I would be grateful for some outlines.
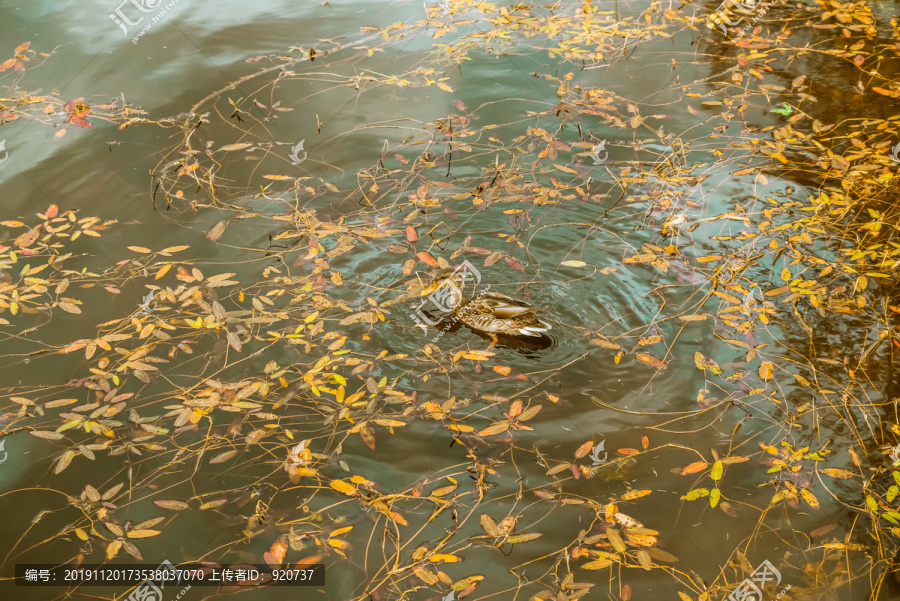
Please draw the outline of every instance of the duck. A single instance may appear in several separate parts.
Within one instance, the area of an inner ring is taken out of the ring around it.
[[[497,341],[496,336],[529,337],[541,337],[551,329],[551,325],[540,319],[537,314],[539,309],[526,302],[503,294],[488,291],[466,298],[464,288],[469,279],[460,270],[451,268],[438,272],[428,287],[422,292],[423,296],[431,294],[439,289],[444,288],[442,296],[444,307],[448,309],[451,316],[477,333],[487,335]]]

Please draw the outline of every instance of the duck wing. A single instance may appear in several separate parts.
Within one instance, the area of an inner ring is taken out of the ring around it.
[[[477,304],[478,308],[485,312],[489,312],[499,319],[510,319],[531,313],[536,313],[537,309],[529,304],[498,293],[487,293],[473,300],[472,303]]]

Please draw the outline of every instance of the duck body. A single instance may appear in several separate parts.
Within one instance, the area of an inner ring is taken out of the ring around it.
[[[452,315],[471,329],[490,334],[502,334],[514,336],[540,337],[552,327],[537,317],[537,309],[526,302],[498,293],[486,292],[462,303],[452,311]]]
[[[500,335],[516,337],[541,337],[552,327],[537,317],[538,309],[528,303],[503,294],[487,291],[467,298],[464,290],[468,280],[459,270],[444,270],[435,277],[431,285],[423,294],[428,294],[436,290],[443,289],[444,306],[448,309],[451,316],[477,333],[487,334],[493,337]]]

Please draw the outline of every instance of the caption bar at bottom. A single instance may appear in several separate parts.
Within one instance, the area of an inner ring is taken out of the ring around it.
[[[212,586],[325,586],[325,564],[316,564],[300,567],[286,567],[282,569],[274,569],[265,565],[223,565],[204,563],[195,563],[169,567],[155,567],[139,564],[84,564],[77,566],[42,564],[15,564],[15,585],[20,586],[118,586],[139,584],[147,580],[177,585]]]

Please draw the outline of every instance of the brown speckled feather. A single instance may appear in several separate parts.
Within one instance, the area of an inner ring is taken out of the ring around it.
[[[495,333],[538,337],[550,329],[550,325],[537,318],[536,314],[537,309],[529,304],[498,293],[485,293],[459,306],[453,313],[460,321],[473,329],[488,333]]]

